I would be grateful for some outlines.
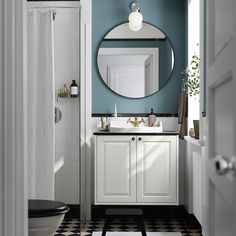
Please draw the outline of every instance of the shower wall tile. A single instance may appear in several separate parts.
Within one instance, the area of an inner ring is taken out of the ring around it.
[[[64,175],[68,175],[68,177],[69,179],[71,175],[78,175],[78,163],[77,161],[73,161],[67,160],[64,156],[64,164],[56,173],[57,176]]]
[[[67,187],[65,186],[70,187],[69,183],[70,179],[69,180],[70,176],[69,175],[61,173],[58,171],[56,174],[55,183],[55,187],[58,188]]]
[[[55,153],[55,163],[58,168],[55,177],[55,199],[69,204],[79,204],[79,124],[79,99],[64,98],[66,99],[59,98],[55,105],[62,111],[62,118],[60,122],[55,125],[55,144],[56,148]],[[63,88],[64,84],[70,85],[73,80],[79,81],[79,34],[79,19],[78,10],[74,9],[57,9],[56,18],[54,22],[54,48],[55,70],[55,85],[56,97],[59,91],[59,90]]]
[[[72,146],[68,147],[70,146],[67,147],[63,146],[57,146],[56,151],[56,161],[61,160],[59,159],[63,158],[63,160],[70,161],[74,161],[72,160],[77,161],[78,159],[78,146],[70,147]]]
[[[78,117],[78,121],[79,119],[78,114],[79,108],[79,104],[78,99],[62,99],[60,97],[56,103],[56,105],[62,112],[62,117],[67,116],[74,116]],[[79,123],[79,122],[80,121],[76,122]]]
[[[55,141],[56,139],[56,145],[59,146],[74,146],[78,145],[78,131],[56,131],[56,136]]]
[[[55,183],[55,187],[59,189],[60,188],[67,188],[75,190],[78,188],[78,175],[72,175],[68,176],[67,174],[59,174],[61,175],[56,174],[57,176]]]
[[[56,16],[58,17],[57,22],[57,26],[61,28],[78,27],[79,24],[77,23],[79,22],[78,19],[79,18],[78,11],[77,9],[59,9],[57,10],[57,14]]]
[[[76,37],[78,37],[79,32],[77,27],[69,27],[65,30],[65,28],[57,27],[58,28],[54,28],[54,37],[60,37],[60,41],[55,42],[55,45],[65,45],[65,47],[66,47],[65,43],[72,42],[73,42],[74,45],[78,45],[77,41],[76,42]],[[70,46],[72,45],[68,45],[68,48],[72,47]],[[62,34],[66,32],[68,34]],[[75,54],[75,56],[76,56],[78,57],[79,56]],[[62,51],[57,52],[59,53]],[[79,48],[78,46],[76,47]],[[69,57],[71,56],[70,54]]]
[[[65,130],[70,132],[70,131],[74,132],[72,131],[77,131],[77,132],[79,131],[79,127],[77,123],[78,123],[78,116],[74,116],[64,115],[59,123],[56,124],[56,132],[61,131],[65,131]]]
[[[55,46],[60,48],[60,50],[59,51],[55,51],[55,57],[62,56],[65,58],[78,58],[78,54],[79,46],[77,41],[73,39],[76,37],[78,37],[78,35],[74,33],[74,36],[70,35],[70,34],[76,30],[77,29],[70,29],[68,33],[69,35],[69,36],[67,35],[62,36],[60,35],[64,33],[64,30],[62,29],[55,31],[55,38],[60,38],[60,42],[55,42]]]
[[[64,84],[67,84],[69,86],[71,84],[72,80],[76,80],[77,84],[78,84],[79,79],[77,73],[69,73],[71,74],[63,73],[64,72],[60,73],[60,74],[58,73],[54,76],[59,79],[58,80],[57,82],[56,80],[55,87],[56,85],[56,90],[58,90],[58,91],[63,88]],[[65,100],[64,102],[60,99],[62,103],[63,102],[64,104]]]
[[[65,202],[65,199],[67,199],[68,204],[78,204],[79,196],[79,194],[77,190],[75,190],[67,188],[55,188],[55,195],[57,196],[56,200],[58,201]]]
[[[78,59],[68,58],[64,58],[64,60],[58,60],[57,67],[58,67],[56,72],[55,75],[56,76],[62,74],[66,75],[66,77],[70,76],[71,75],[76,75],[74,74],[78,75],[78,71],[79,67],[78,63]],[[73,74],[70,72],[73,71]],[[59,81],[57,82],[61,82],[63,81]],[[72,82],[70,81],[69,81],[67,82]],[[78,79],[78,76],[77,77]]]

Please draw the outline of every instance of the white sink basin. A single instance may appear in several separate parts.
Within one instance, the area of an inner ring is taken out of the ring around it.
[[[160,127],[149,127],[145,126],[139,127],[125,127],[114,126],[110,127],[110,132],[115,132],[132,133],[158,133],[163,132],[163,128],[162,126]]]

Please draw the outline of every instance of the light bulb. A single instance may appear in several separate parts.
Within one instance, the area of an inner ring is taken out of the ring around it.
[[[129,16],[129,21],[131,24],[136,26],[142,24],[143,18],[142,14],[140,12],[136,11],[132,12],[131,12]]]

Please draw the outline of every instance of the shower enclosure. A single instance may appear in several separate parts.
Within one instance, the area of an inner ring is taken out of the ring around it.
[[[80,155],[79,148],[80,144],[79,139],[79,107],[80,103],[79,96],[76,98],[71,98],[68,93],[63,97],[58,96],[59,92],[70,85],[73,79],[80,85],[80,64],[79,60],[80,30],[80,8],[79,1],[74,2],[40,2],[28,2],[27,22],[28,38],[27,36],[28,56],[28,90],[29,94],[28,107],[29,133],[28,131],[29,143],[29,158],[28,162],[29,168],[29,198],[54,199],[68,204],[79,216],[80,194]],[[58,119],[58,114],[61,114],[61,119]],[[55,120],[61,120],[55,124]],[[56,107],[58,112],[54,113]]]

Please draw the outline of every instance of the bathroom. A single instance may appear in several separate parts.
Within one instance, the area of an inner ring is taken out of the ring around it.
[[[236,211],[233,201],[235,186],[234,167],[235,108],[233,102],[235,83],[235,66],[232,59],[236,40],[232,10],[235,4],[229,1],[224,4],[216,0],[209,2],[194,0],[148,0],[131,1],[124,0],[36,1],[12,0],[3,4],[6,13],[2,14],[4,24],[1,44],[3,77],[9,78],[2,86],[2,115],[1,130],[3,135],[1,168],[2,172],[1,191],[1,203],[2,208],[0,229],[3,235],[28,235],[28,226],[35,235],[43,235],[30,227],[34,217],[55,225],[54,235],[101,235],[105,228],[108,235],[142,235],[154,235],[165,236],[235,235],[235,228],[232,220]],[[200,92],[195,96],[186,93],[187,89],[183,84],[183,71],[189,67],[195,53],[200,59]],[[137,94],[137,79],[141,73],[160,77],[159,81],[149,85],[149,89]],[[137,68],[134,57],[139,49],[140,60],[147,62],[147,48],[152,54],[151,59],[159,61],[154,68],[151,60],[151,70]],[[141,27],[136,33],[127,22],[132,11],[141,13],[143,18]],[[110,55],[103,62],[105,51],[114,56],[114,50],[125,63],[121,51],[128,47],[128,65],[117,65]],[[119,90],[104,77],[104,71],[115,78],[131,79],[130,86],[126,84]],[[43,199],[38,205],[28,205],[28,199]],[[47,200],[56,205],[51,205],[43,212],[42,208]],[[164,42],[169,54],[162,58]],[[128,36],[121,35],[125,26],[130,31]],[[48,220],[49,216],[58,216],[57,223]],[[154,127],[149,127],[151,115],[154,120]],[[102,66],[112,60],[107,71]],[[131,7],[134,2],[138,3],[138,10]],[[163,37],[156,40],[155,32]],[[141,38],[142,49],[138,46]]]

